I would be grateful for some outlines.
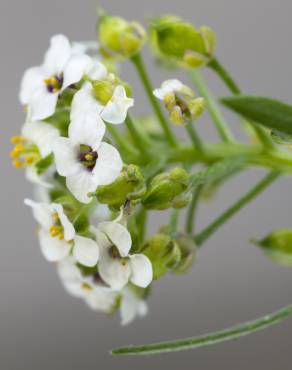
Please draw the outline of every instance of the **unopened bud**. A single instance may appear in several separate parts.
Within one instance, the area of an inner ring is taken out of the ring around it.
[[[177,266],[181,259],[181,253],[177,243],[172,240],[168,235],[161,234],[157,234],[151,238],[145,246],[142,251],[150,260],[152,264],[153,270],[153,278],[158,279],[164,275],[168,272],[172,270]]]
[[[181,200],[187,195],[187,192],[189,184],[189,175],[184,169],[180,168],[175,168],[169,172],[158,175],[153,179],[148,190],[146,194],[142,199],[142,203],[146,209],[152,209],[161,210],[173,207],[177,208],[181,208],[187,204]]]
[[[197,248],[195,243],[192,238],[188,236],[183,234],[179,234],[176,239],[176,241],[180,249],[181,253],[181,259],[180,261],[175,268],[173,272],[176,274],[183,274],[185,273],[192,267],[196,257],[196,250]]]
[[[108,15],[102,15],[97,26],[97,31],[102,53],[105,57],[121,59],[130,57],[137,53],[141,48],[146,40],[146,33],[142,25],[136,22],[129,22],[122,18]]]
[[[98,187],[96,193],[97,198],[100,203],[108,205],[117,210],[119,210],[122,205],[124,205],[127,199],[136,199],[143,196],[145,192],[144,184],[145,184],[144,178],[139,167],[135,165],[128,165],[122,172],[115,182],[111,184]]]
[[[216,44],[216,35],[211,28],[204,26],[199,29],[195,28],[192,24],[185,22],[181,19],[174,16],[164,16],[153,21],[151,25],[150,30],[152,49],[154,52],[160,59],[171,60],[178,65],[193,68],[199,67],[208,63],[213,58]]]

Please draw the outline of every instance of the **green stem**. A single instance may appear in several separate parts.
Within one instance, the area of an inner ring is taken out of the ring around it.
[[[276,324],[292,316],[292,305],[288,305],[278,311],[255,320],[246,322],[221,331],[217,331],[209,334],[180,340],[156,343],[148,345],[124,347],[112,350],[112,355],[136,355],[157,354],[197,348],[212,345],[226,341],[236,339],[262,330]]]
[[[193,192],[193,197],[190,205],[188,211],[186,220],[187,220],[186,226],[186,230],[188,234],[192,235],[194,231],[195,225],[195,219],[196,213],[199,203],[199,199],[203,189],[203,186],[201,185],[197,187],[196,186],[194,193]]]
[[[189,122],[185,127],[188,134],[191,139],[194,146],[199,152],[203,152],[204,151],[203,144],[201,140],[196,131],[196,130],[193,125],[192,122]]]
[[[135,145],[138,148],[142,155],[148,154],[147,153],[149,145],[149,144],[146,138],[145,139],[137,129],[130,115],[128,114],[125,121],[127,128],[130,134],[131,135]]]
[[[107,124],[107,128],[111,135],[114,140],[121,150],[122,151],[123,151],[127,154],[131,155],[131,156],[135,157],[139,154],[138,153],[129,143],[124,137],[118,130],[117,128],[110,124]]]
[[[243,196],[232,206],[224,212],[214,221],[210,225],[197,235],[193,237],[195,241],[198,246],[202,245],[208,238],[214,234],[214,232],[218,230],[218,228],[228,221],[233,216],[247,204],[250,202],[265,189],[273,182],[279,177],[279,172],[274,172],[269,173],[266,177],[257,184],[248,192]]]
[[[200,72],[196,70],[192,70],[190,73],[192,79],[194,83],[197,88],[199,93],[206,101],[207,106],[210,114],[216,126],[218,132],[221,138],[226,142],[233,142],[234,140],[233,136],[229,130],[227,124],[224,119],[220,111],[214,98],[209,91]]]
[[[169,124],[165,118],[160,106],[157,100],[153,94],[153,88],[148,75],[145,68],[143,61],[139,53],[134,55],[131,59],[136,68],[142,82],[145,88],[147,95],[152,106],[157,116],[163,130],[165,134],[167,140],[171,146],[177,146],[177,141],[169,125]]]
[[[209,64],[208,65],[211,69],[217,73],[229,89],[233,94],[240,94],[241,92],[240,88],[239,87],[236,83],[231,76],[223,66],[218,60],[217,58],[213,58]]]
[[[170,235],[173,239],[176,236],[177,232],[178,223],[179,219],[179,210],[177,209],[173,209],[170,217],[169,228]]]

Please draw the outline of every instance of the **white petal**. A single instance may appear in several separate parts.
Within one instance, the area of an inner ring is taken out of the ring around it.
[[[93,150],[97,150],[99,147],[106,130],[105,125],[99,116],[94,117],[86,115],[84,117],[76,118],[72,121],[69,127],[69,135],[70,139],[74,145],[78,145],[83,144],[90,146]]]
[[[48,155],[52,153],[52,147],[53,143],[59,135],[59,131],[51,125],[43,122],[27,122],[23,127],[22,132],[23,136],[33,142],[38,148],[43,158]]]
[[[150,261],[145,255],[141,254],[138,254],[130,256],[131,275],[130,279],[132,283],[140,287],[144,288],[148,286],[151,282],[153,278],[153,276],[152,265]]]
[[[64,72],[64,79],[62,87],[62,91],[63,90],[69,86],[80,81],[83,77],[88,67],[91,63],[91,59],[88,55],[82,54],[78,54],[71,57],[66,65]]]
[[[99,273],[102,278],[112,289],[117,290],[121,290],[128,282],[131,271],[130,268],[129,263],[122,262],[120,258],[115,258],[117,259],[112,258],[108,255],[100,259],[99,263],[98,268]]]
[[[113,222],[103,222],[98,225],[98,229],[105,234],[112,243],[118,248],[119,252],[122,257],[126,257],[128,254],[131,248],[132,243],[131,236],[127,228],[120,224],[116,222],[112,221]]]
[[[44,79],[47,77],[42,67],[32,67],[25,72],[22,79],[19,97],[21,103],[24,104],[28,104],[32,98],[32,97],[36,91],[37,91],[44,86]]]
[[[44,229],[49,230],[53,223],[52,218],[52,211],[50,205],[43,203],[38,203],[33,201],[29,199],[25,199],[24,201],[25,205],[27,205],[31,207],[33,212],[33,215],[35,219]]]
[[[85,266],[92,267],[96,265],[99,258],[99,249],[97,244],[94,240],[77,235],[76,234],[74,241],[73,255],[76,260],[80,263]]]
[[[104,79],[107,75],[107,68],[101,63],[97,61],[95,61],[88,70],[87,73],[88,77],[92,79],[93,80],[99,80]]]
[[[57,171],[61,176],[67,176],[75,173],[79,171],[82,165],[78,162],[77,157],[78,153],[77,152],[78,148],[76,148],[70,140],[70,139],[62,137],[58,137],[55,141],[53,145],[53,149]]]
[[[56,203],[52,203],[51,206],[52,209],[56,212],[57,212],[60,222],[64,230],[64,238],[66,241],[70,241],[74,238],[75,234],[75,230],[73,225],[69,220],[67,216],[65,215],[64,210],[62,205]]]
[[[158,99],[163,100],[166,95],[173,92],[178,91],[180,91],[183,86],[183,85],[179,80],[175,79],[170,79],[172,80],[166,80],[166,81],[162,83],[161,88],[157,89],[154,90],[153,93]]]
[[[59,262],[57,268],[59,276],[64,286],[68,293],[78,298],[82,298],[85,296],[85,292],[82,288],[82,283],[84,279],[83,278],[80,271],[76,265],[74,259],[69,257],[70,258],[66,258]]]
[[[107,204],[99,204],[99,202],[93,210],[92,208],[92,211],[90,215],[90,222],[93,224],[97,224],[101,222],[108,221],[111,219],[111,212]]]
[[[122,292],[122,299],[120,309],[121,319],[121,323],[122,325],[126,325],[130,323],[134,320],[137,315],[142,317],[146,315],[147,313],[147,307],[146,303],[137,297],[131,289],[126,287]]]
[[[88,193],[94,192],[96,190],[97,186],[96,182],[93,177],[91,173],[84,168],[85,169],[73,175],[69,175],[66,179],[66,184],[71,193],[75,196],[76,199],[82,203],[88,204],[92,201],[92,197],[88,197]]]
[[[71,46],[69,41],[66,36],[59,34],[61,35],[56,35],[52,37],[50,43],[50,47],[47,52],[45,56],[44,63],[44,67],[47,71],[53,75],[62,73],[66,64],[71,56]]]
[[[108,249],[112,246],[112,242],[107,238],[106,234],[105,234],[98,229],[92,226],[91,225],[90,230],[94,235],[95,233],[96,241],[96,242],[99,248],[101,258],[106,254],[108,253]]]
[[[98,185],[106,185],[111,183],[116,180],[118,176],[119,176],[123,166],[123,163],[119,153],[116,148],[109,144],[102,142],[98,149],[98,159],[96,160],[96,164],[92,172],[95,178]]]
[[[49,92],[44,84],[42,88],[35,92],[31,99],[29,103],[30,116],[32,121],[35,121],[42,120],[51,116],[54,114],[56,108],[58,97],[58,93],[51,93]]]
[[[119,84],[115,89],[112,99],[108,102],[101,114],[102,119],[103,119],[107,122],[114,124],[120,124],[124,122],[127,115],[128,109],[134,105],[134,101],[132,98],[128,98],[126,94],[125,88]]]
[[[50,233],[42,229],[39,232],[40,247],[44,256],[48,261],[53,262],[61,261],[64,258],[69,254],[72,245],[63,240],[61,240],[57,237],[51,237]]]
[[[118,296],[116,292],[111,291],[100,288],[95,288],[88,294],[86,298],[86,302],[89,306],[91,309],[104,312],[110,312],[112,308],[115,304]]]
[[[103,107],[94,97],[92,93],[92,87],[90,83],[85,83],[81,89],[75,94],[72,103],[70,116],[72,121],[76,119],[80,120],[80,117],[89,117],[96,120],[99,115],[103,108]]]

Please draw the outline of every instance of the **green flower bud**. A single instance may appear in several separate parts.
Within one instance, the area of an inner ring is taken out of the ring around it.
[[[152,237],[144,247],[142,252],[149,258],[152,264],[153,270],[153,277],[155,280],[160,278],[168,272],[175,268],[181,259],[181,253],[177,243],[172,240],[168,235],[161,234],[157,234]]]
[[[211,28],[204,26],[198,29],[190,23],[185,22],[180,18],[173,16],[164,16],[153,21],[150,27],[150,39],[153,51],[160,59],[171,60],[178,65],[193,68],[199,67],[208,63],[213,58],[216,44],[216,35]]]
[[[106,15],[102,15],[99,20],[97,27],[98,36],[101,47],[101,51],[105,58],[122,59],[131,57],[140,50],[146,40],[146,33],[142,25],[136,22],[129,22],[120,17]]]
[[[143,196],[145,192],[145,183],[144,178],[139,167],[135,165],[128,165],[122,172],[115,182],[111,184],[98,187],[96,193],[97,200],[102,204],[106,204],[110,206],[115,210],[119,210],[121,206],[125,204],[128,199],[137,199]]]
[[[261,247],[262,247],[267,256],[271,258],[274,261],[284,265],[292,266],[292,229],[281,229],[274,232],[261,241],[255,243]]]
[[[115,83],[113,81],[105,80],[101,80],[99,81],[95,81],[92,83],[94,95],[96,99],[104,105],[106,105],[112,97],[114,92],[115,87]]]
[[[184,234],[180,234],[176,239],[176,241],[181,251],[181,260],[176,266],[173,272],[176,274],[183,274],[187,272],[193,265],[194,261],[195,263],[196,253],[197,247],[193,239]]]
[[[189,183],[189,176],[188,172],[181,168],[175,168],[169,172],[158,175],[151,181],[150,186],[146,194],[142,199],[142,203],[146,209],[150,209],[161,210],[173,207],[177,208],[181,208],[186,205],[185,198],[188,198],[189,202],[189,196],[187,192]]]

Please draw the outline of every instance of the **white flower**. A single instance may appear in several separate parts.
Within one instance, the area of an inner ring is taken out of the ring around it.
[[[39,231],[39,237],[41,249],[43,254],[48,261],[53,262],[60,261],[69,255],[72,249],[74,258],[80,263],[85,266],[91,267],[95,266],[99,258],[99,249],[95,241],[76,234],[74,227],[65,214],[63,208],[60,204],[52,203],[53,204],[37,203],[27,198],[24,203],[32,208],[34,217],[41,227]]]
[[[94,192],[99,185],[106,185],[112,183],[119,175],[122,169],[123,164],[119,153],[113,146],[101,141],[105,132],[105,126],[101,119],[96,117],[85,116],[81,120],[75,119],[69,126],[69,138],[61,137],[56,140],[54,146],[54,152],[57,171],[60,175],[66,177],[66,183],[68,188],[76,198],[83,203],[89,203],[91,200],[87,193]]]
[[[89,69],[87,74],[93,81],[101,81],[106,80],[105,84],[109,86],[114,85],[112,95],[107,97],[106,103],[98,100],[94,94],[93,88],[91,83],[85,83],[83,87],[74,96],[71,111],[71,121],[77,116],[91,115],[94,116],[99,115],[106,122],[114,124],[120,124],[124,122],[127,115],[128,109],[134,105],[134,101],[132,98],[128,98],[124,87],[119,84],[115,86],[114,77],[113,75],[108,73],[104,65],[98,62],[96,62],[93,67]],[[103,86],[102,84],[100,88],[102,94],[105,94]]]
[[[184,85],[178,80],[176,79],[169,79],[171,80],[167,80],[162,83],[161,88],[157,89],[154,90],[153,93],[158,99],[163,101],[167,95],[177,92],[180,92]]]
[[[97,228],[92,228],[92,230],[96,236],[96,241],[100,250],[100,260],[98,266],[98,270],[101,277],[113,290],[120,290],[126,286],[129,281],[137,286],[145,288],[151,283],[153,276],[151,261],[144,254],[136,254],[130,255],[129,253],[132,245],[131,236],[127,228],[116,220],[114,221],[100,223]]]
[[[90,308],[94,310],[106,312],[110,312],[116,304],[118,298],[118,294],[112,290],[101,283],[95,281],[93,276],[87,277],[83,276],[80,270],[76,265],[74,259],[69,257],[58,263],[58,272],[64,287],[68,293],[78,298],[84,299]]]
[[[122,296],[120,310],[121,319],[121,323],[122,325],[126,325],[130,323],[138,316],[140,317],[144,317],[148,312],[148,308],[146,302],[138,297],[129,287],[125,287],[122,291],[121,294]]]
[[[63,35],[57,35],[52,37],[50,47],[45,56],[43,64],[38,67],[33,67],[27,70],[24,75],[22,80],[20,92],[20,99],[21,103],[28,106],[28,110],[33,121],[44,119],[54,114],[59,94],[61,93],[69,86],[80,81],[91,64],[91,58],[83,53],[78,52],[77,48],[72,48],[68,39]]]

